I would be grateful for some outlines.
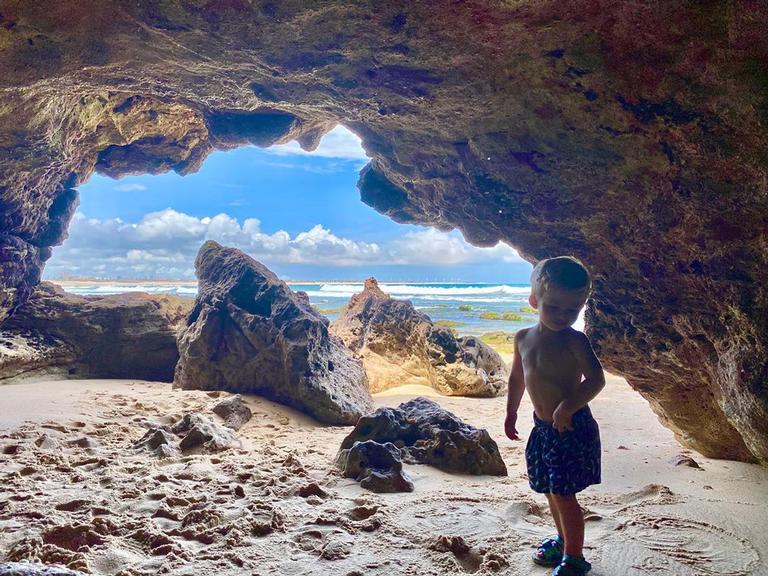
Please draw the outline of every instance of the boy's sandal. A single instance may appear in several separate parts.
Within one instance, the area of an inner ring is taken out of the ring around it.
[[[563,543],[559,536],[548,538],[542,541],[537,548],[532,557],[533,562],[539,565],[547,567],[553,567],[557,566],[561,563],[563,556]]]
[[[551,576],[584,576],[591,570],[591,564],[583,558],[568,556],[564,556],[560,564],[556,567]]]

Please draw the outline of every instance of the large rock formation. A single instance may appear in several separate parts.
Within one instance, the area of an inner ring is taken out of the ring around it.
[[[392,298],[383,292],[374,277],[365,281],[364,291],[354,295],[339,317],[330,327],[331,333],[340,337],[348,347],[361,356],[372,393],[406,384],[426,384],[447,395],[491,397],[505,389],[509,374],[505,364],[497,352],[475,337],[457,337],[447,328],[435,326],[427,315],[415,309],[411,302]]]
[[[56,285],[45,282],[37,285],[31,296],[0,329],[0,381],[47,375],[82,378],[134,378],[172,382],[178,356],[176,332],[180,318],[190,311],[193,303],[192,299],[174,296],[131,293],[103,297],[91,296],[85,297],[67,293]]]
[[[334,123],[342,122],[360,136],[372,161],[360,176],[361,199],[397,221],[460,229],[470,241],[486,247],[500,240],[514,244],[529,261],[557,254],[573,254],[588,263],[596,280],[587,320],[606,368],[625,375],[683,441],[710,456],[768,461],[768,250],[765,245],[768,171],[768,5],[750,0],[655,2],[620,0],[420,1],[390,4],[370,0],[310,2],[64,0],[3,3],[0,17],[0,319],[30,294],[54,245],[61,242],[78,197],[75,188],[96,170],[109,175],[174,170],[183,174],[196,169],[211,150],[252,143],[262,146],[295,138],[309,150]]]
[[[214,241],[206,241],[201,248],[195,263],[199,286],[195,306],[178,338],[180,358],[176,368],[175,385],[188,389],[219,390],[257,394],[298,409],[323,422],[334,424],[354,424],[360,416],[371,408],[372,403],[363,366],[342,343],[328,333],[328,320],[314,311],[305,297],[295,293],[264,266],[237,249],[223,247]]]

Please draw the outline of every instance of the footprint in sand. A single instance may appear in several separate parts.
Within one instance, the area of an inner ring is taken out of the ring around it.
[[[698,521],[668,516],[656,516],[640,514],[625,523],[620,529],[618,536],[626,549],[628,543],[632,551],[625,550],[632,558],[632,566],[642,574],[686,576],[747,576],[752,574],[759,561],[759,555],[749,542],[717,526]],[[604,550],[610,557],[610,551],[620,547],[607,545]]]

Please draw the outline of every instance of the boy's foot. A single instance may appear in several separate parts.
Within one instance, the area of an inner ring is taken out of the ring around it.
[[[533,562],[541,566],[552,567],[558,566],[561,562],[563,557],[563,539],[558,535],[546,539],[541,542],[532,557]]]
[[[556,567],[551,576],[584,576],[591,570],[591,564],[582,557],[577,557],[564,555],[560,564]]]

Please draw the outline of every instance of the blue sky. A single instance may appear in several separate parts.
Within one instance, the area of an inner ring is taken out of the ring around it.
[[[362,279],[372,275],[383,281],[486,282],[527,283],[531,268],[506,244],[484,249],[466,244],[459,232],[443,233],[430,228],[398,224],[361,203],[356,185],[359,170],[368,162],[357,136],[340,126],[326,135],[317,151],[307,154],[294,142],[265,149],[247,147],[211,154],[199,172],[183,177],[174,174],[130,176],[118,180],[96,175],[80,188],[80,205],[63,246],[57,247],[45,270],[45,278],[54,279],[69,276],[109,278],[194,279],[194,258],[201,243],[209,238],[241,249],[261,261],[286,280],[341,280]]]

